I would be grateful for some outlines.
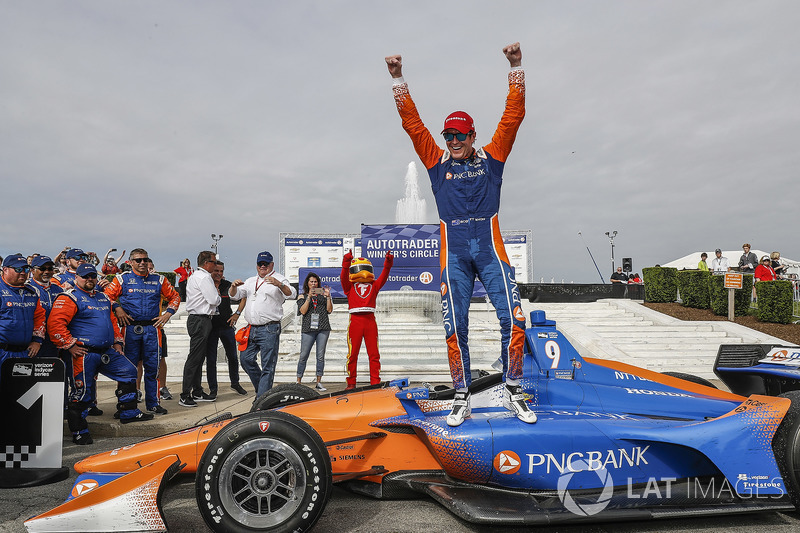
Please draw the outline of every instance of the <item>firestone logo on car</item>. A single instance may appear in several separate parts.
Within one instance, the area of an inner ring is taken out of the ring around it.
[[[493,466],[499,473],[511,475],[516,473],[520,469],[521,463],[520,457],[514,451],[506,450],[497,454],[493,462]]]
[[[259,428],[263,434],[264,433],[268,430],[268,429],[270,425],[270,422],[266,421],[260,421],[259,424]]]

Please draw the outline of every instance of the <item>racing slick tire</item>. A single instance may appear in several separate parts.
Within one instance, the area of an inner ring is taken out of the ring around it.
[[[210,442],[198,465],[196,481],[196,498],[202,515],[207,525],[215,532],[246,532],[261,531],[280,532],[305,531],[313,527],[323,512],[332,491],[331,460],[324,443],[312,427],[296,416],[278,411],[265,411],[243,415],[224,427]]]
[[[711,388],[718,389],[718,387],[708,380],[701,377],[686,373],[678,372],[663,372],[661,374],[680,379],[693,383],[706,386]]]
[[[792,403],[776,431],[772,445],[774,455],[792,503],[796,509],[800,511],[800,391],[791,391],[780,395],[780,397],[789,398]]]
[[[281,406],[293,404],[312,399],[318,398],[321,395],[314,389],[298,383],[288,383],[275,386],[254,400],[250,412],[266,410]]]

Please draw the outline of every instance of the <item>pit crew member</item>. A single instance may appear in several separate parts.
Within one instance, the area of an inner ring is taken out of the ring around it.
[[[135,248],[129,253],[129,261],[132,271],[118,273],[103,292],[113,301],[112,307],[120,326],[124,327],[125,356],[137,367],[141,360],[143,370],[146,410],[156,414],[166,414],[167,410],[160,405],[158,376],[161,354],[160,330],[177,311],[180,304],[180,295],[161,274],[149,272],[150,260],[147,251],[141,248]],[[165,311],[161,313],[161,298],[168,300],[168,305]]]
[[[25,285],[25,281],[30,271],[30,267],[25,257],[19,254],[11,254],[4,259],[2,265],[2,276],[0,280],[0,366],[7,357],[35,357],[40,350],[45,334],[45,321],[46,313],[35,290]]]
[[[136,380],[136,366],[124,356],[123,337],[111,308],[111,301],[104,293],[96,290],[97,272],[93,265],[86,263],[76,269],[75,287],[57,296],[49,319],[48,330],[51,339],[58,348],[69,351],[73,359],[73,377],[74,385],[67,410],[67,421],[75,443],[81,445],[92,444],[93,440],[89,433],[86,417],[95,395],[93,384],[98,372],[118,382],[116,393],[118,400],[117,408],[120,415],[120,422],[124,424],[152,419],[154,414],[141,412],[137,407]]]

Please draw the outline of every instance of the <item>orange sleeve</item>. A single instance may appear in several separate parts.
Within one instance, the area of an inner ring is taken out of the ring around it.
[[[498,161],[505,162],[510,153],[518,130],[525,115],[525,79],[523,70],[513,70],[508,74],[509,86],[509,91],[504,112],[490,143],[483,149]]]
[[[71,335],[67,327],[77,312],[77,307],[74,301],[67,295],[61,294],[55,300],[48,321],[47,326],[48,334],[52,342],[60,349],[68,349],[77,342]]]
[[[176,313],[181,303],[180,295],[168,281],[165,277],[162,282],[161,293],[163,299],[167,300],[168,304],[168,309],[172,309]]]
[[[42,306],[40,301],[38,301],[34,312],[34,321],[33,336],[40,339],[44,339],[46,336],[46,311]]]
[[[112,325],[114,333],[114,343],[118,342],[124,345],[125,338],[119,326],[117,318],[114,313],[113,308],[110,308],[110,318]]]
[[[109,285],[107,285],[103,291],[109,299],[113,302],[117,301],[121,293],[121,285],[119,281],[117,276],[115,276]]]
[[[396,105],[402,120],[402,126],[411,139],[415,149],[426,169],[432,168],[442,156],[444,150],[438,147],[433,137],[422,121],[408,90],[408,85],[405,83],[392,86]]]

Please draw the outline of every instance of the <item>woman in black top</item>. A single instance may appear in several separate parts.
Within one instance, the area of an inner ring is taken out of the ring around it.
[[[329,288],[322,289],[320,277],[312,272],[307,275],[303,285],[303,294],[297,298],[298,312],[302,317],[301,350],[297,370],[297,384],[301,382],[312,346],[316,341],[316,389],[323,392],[327,389],[320,384],[324,369],[324,359],[326,346],[331,329],[328,315],[333,311],[333,306]]]

